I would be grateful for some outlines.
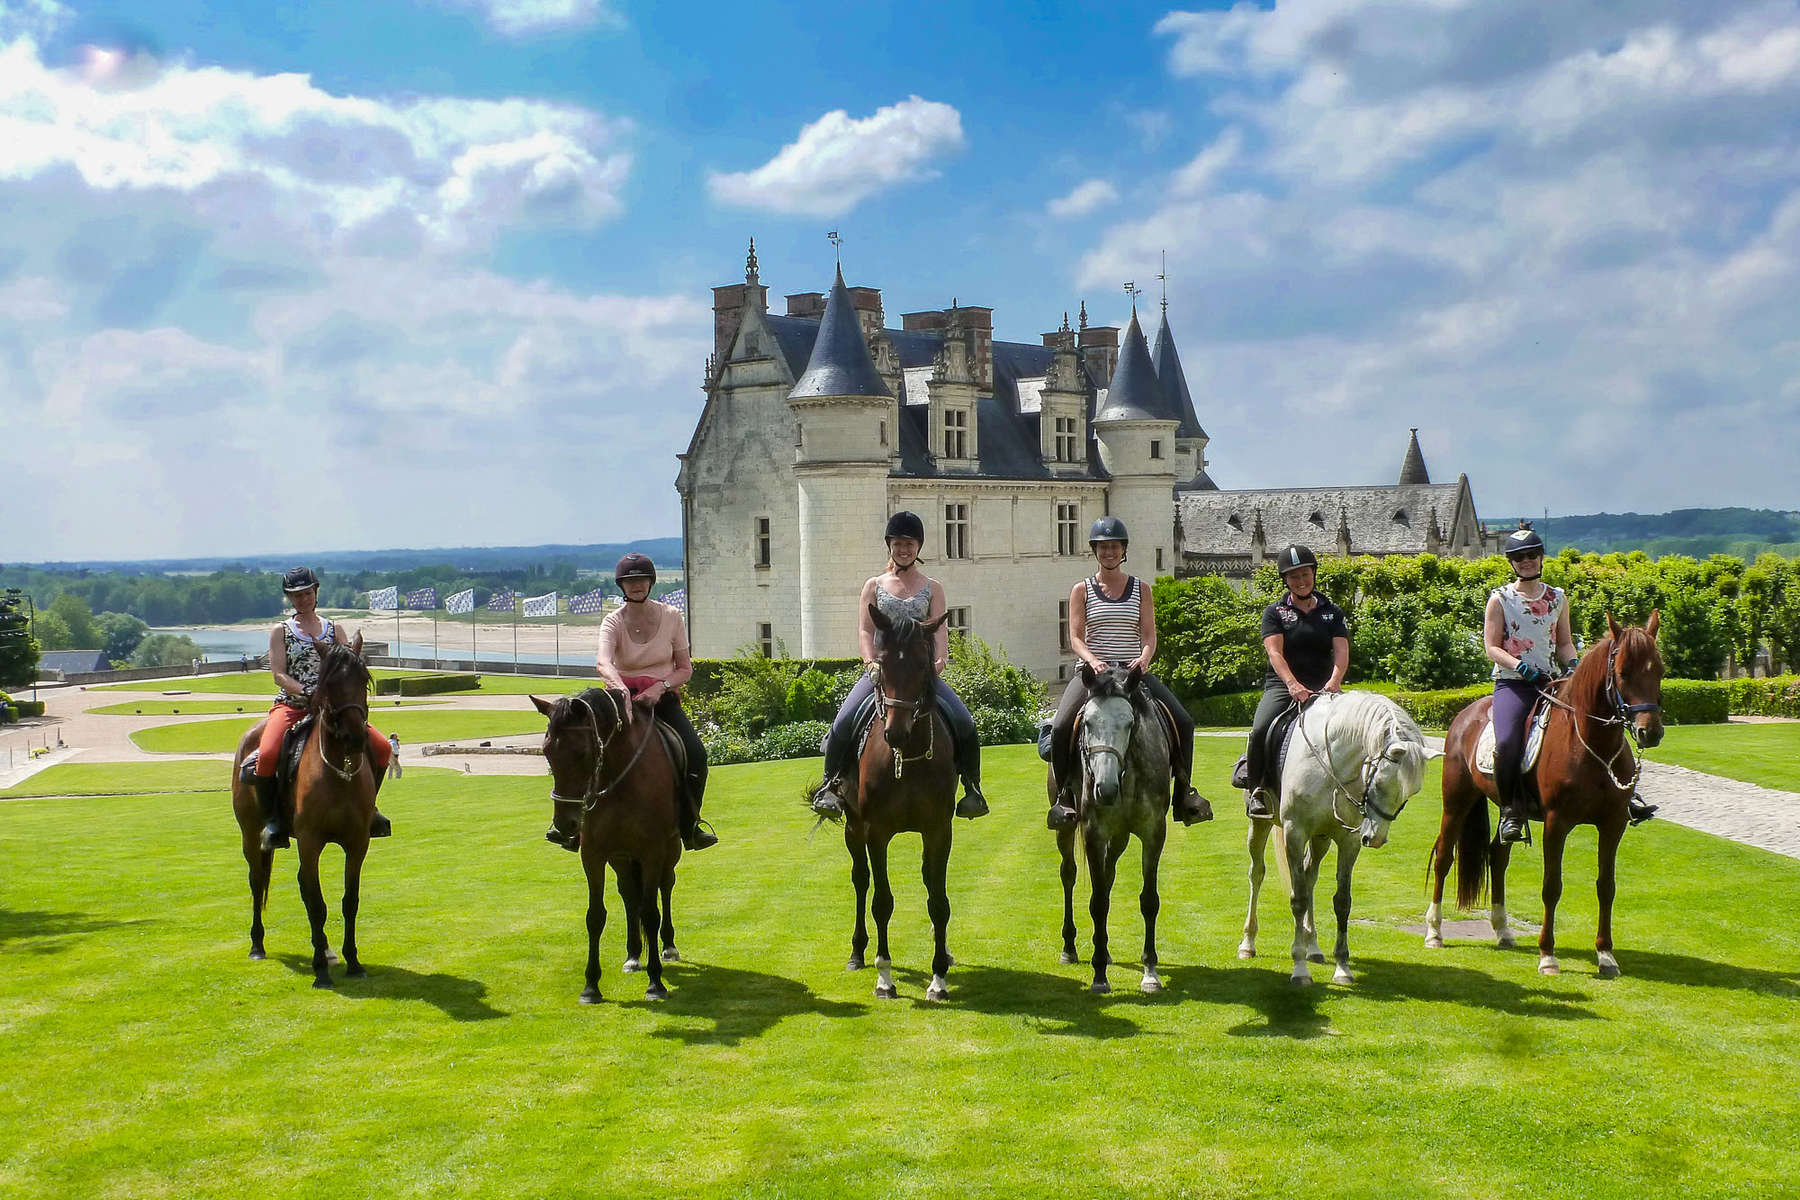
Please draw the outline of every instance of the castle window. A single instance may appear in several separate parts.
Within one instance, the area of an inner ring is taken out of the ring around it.
[[[1055,506],[1055,517],[1058,554],[1064,556],[1076,555],[1080,553],[1079,531],[1079,504],[1075,502],[1057,502]]]
[[[969,609],[965,607],[952,607],[947,610],[947,618],[946,625],[948,632],[951,636],[968,636],[970,631]]]
[[[1409,526],[1410,522],[1407,512],[1403,509],[1399,509],[1394,512],[1391,519],[1393,522],[1405,526]]]
[[[757,643],[761,655],[766,658],[774,657],[775,644],[771,623],[764,622],[757,625]]]
[[[879,444],[884,447],[888,445],[888,428],[887,423],[884,419],[879,426]]]
[[[945,558],[960,559],[969,557],[969,528],[968,505],[964,503],[949,503],[944,506],[945,514]]]
[[[944,456],[948,459],[963,459],[967,457],[967,445],[968,413],[962,410],[946,410],[944,414]]]
[[[1152,459],[1160,459],[1163,457],[1162,450],[1162,441],[1158,439],[1153,439],[1150,443],[1150,450],[1149,457]]]
[[[1077,419],[1072,417],[1056,417],[1054,421],[1054,458],[1056,462],[1071,463],[1076,461],[1077,431]]]
[[[755,565],[759,568],[768,568],[771,564],[771,519],[767,517],[756,517],[754,542],[755,554]]]
[[[1164,568],[1164,552],[1163,548],[1159,547],[1155,549],[1155,569],[1160,573]]]
[[[1228,517],[1226,522],[1229,527],[1240,532],[1242,531],[1242,525],[1241,518],[1235,513]]]
[[[1069,602],[1066,598],[1058,602],[1058,624],[1059,648],[1064,652],[1068,652],[1072,649],[1070,638],[1070,617]]]

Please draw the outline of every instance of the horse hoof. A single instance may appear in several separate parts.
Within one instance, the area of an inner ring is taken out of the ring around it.
[[[1068,950],[1064,950],[1059,956],[1059,962],[1064,965],[1078,964],[1080,961],[1079,957],[1075,952]]]
[[[865,968],[865,960],[860,956],[853,956],[847,962],[845,968],[846,972],[852,972],[859,971]]]
[[[1496,947],[1502,949],[1511,949],[1515,947],[1516,943],[1514,936],[1509,932],[1496,935]]]
[[[884,987],[878,985],[875,989],[875,995],[877,999],[892,1000],[899,998],[897,988],[891,987]]]
[[[601,1003],[601,993],[597,987],[589,987],[582,992],[579,997],[579,1003],[586,1005],[593,1005]]]
[[[1254,945],[1246,940],[1237,950],[1237,957],[1242,960],[1253,959],[1256,955],[1256,951]]]
[[[668,999],[668,994],[666,988],[659,984],[653,984],[646,989],[645,996],[646,1000],[655,1001],[662,1001]]]
[[[1291,977],[1292,984],[1297,987],[1306,987],[1311,985],[1313,981],[1309,973],[1304,974],[1296,974]]]
[[[1433,935],[1426,937],[1424,941],[1425,948],[1430,949],[1442,949],[1444,946],[1444,942],[1441,936]]]
[[[1355,982],[1353,974],[1346,966],[1340,965],[1334,971],[1333,982],[1342,985],[1349,985]]]
[[[367,975],[367,970],[360,963],[356,963],[347,968],[346,975],[349,978],[365,978]]]
[[[316,976],[312,986],[316,989],[330,989],[334,986],[328,975]]]
[[[266,958],[266,954],[262,947],[253,947],[249,952],[249,959],[252,961],[264,961]]]
[[[1146,975],[1140,982],[1140,991],[1145,994],[1157,994],[1163,990],[1163,985],[1159,979],[1153,976]]]
[[[1112,990],[1110,983],[1103,981],[1095,981],[1089,986],[1088,990],[1090,994],[1098,995],[1109,994]]]
[[[1540,959],[1539,970],[1540,974],[1546,976],[1556,976],[1560,974],[1559,964],[1553,956],[1544,956]]]
[[[1306,956],[1306,962],[1318,964],[1323,964],[1326,960],[1322,950],[1315,949],[1308,952]]]
[[[1616,960],[1610,953],[1602,952],[1598,959],[1598,977],[1604,979],[1611,979],[1618,978],[1620,974],[1620,968]]]
[[[670,947],[662,951],[661,957],[663,962],[668,963],[676,963],[681,961],[681,955],[675,947]]]
[[[937,1002],[946,1001],[948,998],[948,992],[947,988],[933,984],[927,991],[926,996],[926,1000]]]
[[[629,958],[623,963],[622,968],[623,972],[628,973],[637,973],[641,968],[641,964],[637,958]]]

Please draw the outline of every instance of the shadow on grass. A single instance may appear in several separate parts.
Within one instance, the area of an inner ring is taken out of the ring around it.
[[[1171,1003],[1175,998],[1166,992],[1147,997],[1137,990],[1135,966],[1115,962],[1110,976],[1116,992],[1098,996],[1087,993],[1085,981],[1045,972],[979,965],[951,968],[949,1006],[992,1015],[1023,1018],[1042,1034],[1110,1039],[1135,1036],[1146,1032],[1135,1022],[1112,1010]],[[896,968],[895,974],[917,984],[922,1005],[922,994],[930,976]]]
[[[1800,999],[1800,971],[1766,970],[1682,955],[1619,947],[1614,943],[1624,977],[1681,985],[1749,991],[1791,999]],[[1586,950],[1591,962],[1592,950]],[[1559,946],[1559,956],[1566,954]]]
[[[379,965],[363,960],[369,975],[360,979],[346,979],[342,963],[332,963],[333,992],[344,999],[359,1001],[377,999],[423,1001],[436,1007],[446,1015],[457,1021],[479,1021],[503,1018],[510,1014],[494,1008],[485,1002],[486,986],[480,981],[443,973],[424,975],[399,967]],[[296,975],[312,980],[313,972],[311,954],[282,953],[274,956]]]
[[[71,938],[115,928],[148,923],[148,918],[122,920],[93,918],[84,913],[64,912],[17,911],[0,909],[0,947],[28,953],[47,954],[66,949]],[[18,946],[16,942],[29,942],[33,944]]]
[[[669,988],[669,999],[655,1003],[655,1012],[708,1021],[711,1025],[667,1024],[652,1031],[652,1036],[693,1045],[733,1046],[761,1036],[790,1016],[813,1014],[834,1018],[864,1015],[866,1006],[824,999],[800,981],[766,973],[690,962],[665,969],[664,979]],[[612,987],[635,987],[647,981],[646,975],[632,975],[624,985],[614,976]]]

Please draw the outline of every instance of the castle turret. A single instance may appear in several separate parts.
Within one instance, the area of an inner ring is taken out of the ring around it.
[[[1204,451],[1209,439],[1199,422],[1190,391],[1167,317],[1167,299],[1162,302],[1162,313],[1152,352],[1152,360],[1161,387],[1179,421],[1175,439],[1176,476],[1178,484],[1206,489],[1202,481],[1207,463]]]
[[[1430,484],[1430,479],[1422,455],[1417,436],[1418,429],[1415,427],[1410,430],[1410,438],[1398,481],[1401,485],[1418,484]]]
[[[788,397],[798,429],[795,474],[799,495],[801,656],[849,656],[857,654],[855,597],[867,573],[867,561],[843,554],[845,545],[875,544],[887,515],[886,480],[890,465],[887,438],[898,434],[881,427],[892,419],[893,399],[870,354],[861,322],[840,270],[824,306],[820,328],[806,369]]]
[[[1109,511],[1125,521],[1132,534],[1132,548],[1143,575],[1174,570],[1174,515],[1173,490],[1176,478],[1174,446],[1179,420],[1160,385],[1134,308],[1104,402],[1092,421],[1103,465],[1112,478],[1108,490]]]

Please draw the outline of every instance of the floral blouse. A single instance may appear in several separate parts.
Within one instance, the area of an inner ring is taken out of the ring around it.
[[[1504,625],[1501,647],[1521,661],[1531,663],[1547,675],[1555,675],[1554,655],[1556,626],[1567,595],[1561,590],[1546,584],[1541,596],[1530,600],[1520,594],[1516,580],[1496,589],[1493,594],[1500,598]],[[1491,677],[1496,681],[1522,679],[1518,671],[1495,664]]]

